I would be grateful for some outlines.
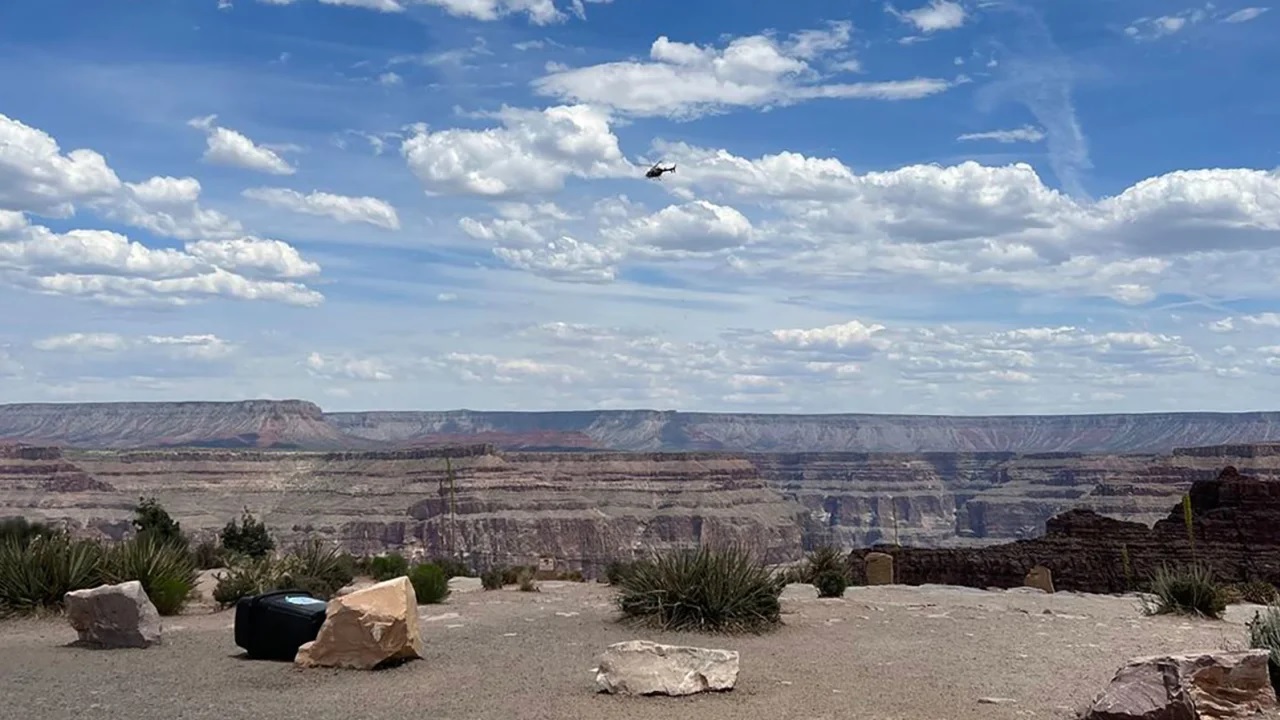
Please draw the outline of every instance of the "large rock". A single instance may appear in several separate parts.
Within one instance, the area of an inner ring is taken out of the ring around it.
[[[1268,650],[1247,650],[1235,652],[1201,653],[1140,658],[1132,660],[1118,671],[1104,692],[1097,697],[1085,716],[1085,720],[1210,720],[1251,717],[1277,709],[1277,700],[1268,677]]]
[[[295,663],[303,667],[331,667],[370,670],[389,663],[422,657],[415,592],[408,578],[401,576],[329,600],[325,619],[314,641],[303,644],[295,657]]]
[[[64,599],[69,622],[78,634],[80,642],[103,649],[128,648],[144,648],[161,643],[162,626],[159,614],[138,580],[68,592]]]
[[[885,585],[894,583],[894,558],[887,553],[873,552],[867,554],[865,558],[865,572],[868,585]]]
[[[708,691],[730,690],[734,687],[739,673],[739,653],[735,651],[666,645],[640,640],[634,640],[612,644],[600,657],[597,670],[596,683],[600,690],[608,693],[638,695],[662,694],[676,696],[688,695]]]

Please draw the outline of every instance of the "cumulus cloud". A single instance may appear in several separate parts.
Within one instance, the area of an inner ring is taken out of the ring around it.
[[[386,13],[402,13],[412,5],[427,5],[435,7],[451,15],[482,21],[495,21],[511,15],[525,15],[532,24],[545,25],[561,22],[567,18],[555,5],[553,0],[318,0],[321,4],[361,8]],[[301,0],[257,0],[261,3],[282,6],[296,4]],[[604,0],[587,0],[591,2],[600,2]]]
[[[0,209],[24,211],[57,217],[68,217],[74,212],[74,203],[111,195],[121,187],[121,182],[99,153],[86,149],[75,149],[64,153],[54,138],[43,131],[0,113]]]
[[[390,381],[394,377],[385,362],[377,358],[324,354],[317,352],[311,352],[304,362],[306,369],[314,376],[326,379],[333,379],[337,378],[364,381]]]
[[[192,119],[188,122],[189,126],[204,131],[207,135],[207,146],[202,158],[207,163],[235,167],[273,175],[293,175],[297,170],[275,151],[267,147],[260,145],[237,131],[215,125],[216,114]]]
[[[606,113],[584,105],[550,107],[541,111],[505,108],[494,114],[502,125],[481,130],[449,129],[434,132],[420,125],[402,144],[401,151],[410,169],[422,182],[430,194],[471,194],[494,198],[551,192],[562,188],[568,177],[598,178],[618,176],[632,172],[632,166],[624,160]]]
[[[213,334],[175,336],[149,335],[131,338],[115,333],[72,333],[43,337],[31,343],[36,349],[49,352],[94,353],[117,353],[154,349],[170,357],[205,360],[215,360],[227,357],[234,351],[234,345]]]
[[[278,208],[309,215],[328,217],[342,223],[364,223],[389,230],[398,230],[401,224],[396,209],[384,200],[367,196],[354,197],[316,191],[306,194],[284,188],[258,187],[241,191],[244,197]]]
[[[1191,26],[1196,25],[1206,20],[1209,16],[1206,10],[1201,8],[1193,8],[1173,14],[1151,17],[1142,17],[1137,19],[1125,28],[1125,35],[1136,41],[1150,41],[1155,40],[1176,34]]]
[[[663,116],[686,119],[733,108],[781,106],[817,99],[911,100],[945,91],[951,83],[937,78],[918,78],[878,82],[836,83],[827,81],[813,63],[849,45],[851,24],[839,21],[823,29],[796,33],[783,40],[764,34],[733,38],[724,47],[701,46],[660,37],[651,44],[648,62],[624,61],[553,71],[533,83],[536,92],[564,100],[605,106],[636,116]]]

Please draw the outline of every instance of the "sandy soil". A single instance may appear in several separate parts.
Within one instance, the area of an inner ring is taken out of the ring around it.
[[[1232,606],[1225,621],[1140,616],[1135,599],[1020,590],[996,592],[934,586],[851,588],[843,599],[818,600],[811,586],[790,586],[784,596],[785,627],[764,636],[720,637],[634,632],[614,622],[610,589],[603,585],[545,582],[541,592],[455,592],[445,604],[420,607],[427,657],[396,668],[375,672],[297,669],[292,664],[244,660],[233,640],[233,612],[195,613],[165,620],[164,645],[144,650],[99,651],[68,647],[77,635],[61,618],[31,619],[0,623],[0,692],[6,717],[50,720],[107,717],[141,720],[410,719],[414,720],[663,719],[940,720],[1071,717],[1088,703],[1126,659],[1143,654],[1243,648],[1254,606]],[[732,692],[681,698],[637,698],[597,694],[593,685],[595,658],[610,643],[640,637],[658,641],[735,649],[742,653],[740,679]]]

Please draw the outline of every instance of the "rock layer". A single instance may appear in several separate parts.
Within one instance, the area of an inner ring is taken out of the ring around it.
[[[864,452],[1021,452],[1164,453],[1174,448],[1230,443],[1280,442],[1280,413],[1168,413],[965,417],[861,414],[811,415],[688,413],[641,410],[538,412],[491,412],[479,411],[326,413],[312,403],[300,400],[252,400],[235,402],[90,403],[41,403],[0,405],[0,439],[83,448],[212,447],[248,447],[320,450],[388,448],[422,444],[493,442],[506,449],[604,449],[634,451]]]
[[[1021,586],[1031,568],[1041,564],[1051,572],[1055,589],[1088,592],[1122,592],[1137,589],[1137,583],[1163,564],[1180,565],[1196,561],[1206,562],[1220,582],[1263,580],[1280,585],[1280,483],[1243,475],[1229,465],[1214,479],[1196,481],[1189,490],[1194,544],[1188,532],[1181,503],[1177,503],[1153,527],[1106,517],[1089,510],[1071,510],[1048,520],[1044,537],[976,548],[918,548],[883,545],[850,553],[850,568],[857,578],[863,576],[866,555],[878,551],[894,556],[896,582],[914,585],[930,583],[1005,588]]]

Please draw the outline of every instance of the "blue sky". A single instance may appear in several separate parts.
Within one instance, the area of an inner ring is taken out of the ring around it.
[[[1272,409],[1280,386],[1280,99],[1276,15],[1266,4],[913,0],[901,2],[678,3],[667,0],[142,0],[125,4],[51,0],[0,5],[0,374],[2,401],[308,398],[328,409],[566,409],[635,407],[706,411],[955,413],[960,414]],[[677,165],[659,181],[642,175],[657,160]]]

